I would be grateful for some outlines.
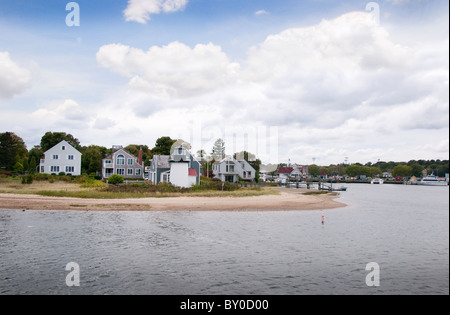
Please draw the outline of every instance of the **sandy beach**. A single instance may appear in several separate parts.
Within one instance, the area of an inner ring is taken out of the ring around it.
[[[11,194],[0,194],[0,209],[23,210],[69,210],[92,211],[158,211],[171,210],[210,211],[214,210],[218,211],[269,210],[311,210],[330,209],[342,207],[346,205],[335,200],[339,196],[331,195],[303,195],[301,190],[281,189],[280,195],[268,195],[252,197],[180,197],[158,198],[126,199],[89,199],[58,197],[46,197],[35,195]]]

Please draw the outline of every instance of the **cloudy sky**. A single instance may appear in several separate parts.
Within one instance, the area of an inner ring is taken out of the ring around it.
[[[151,148],[161,135],[190,141],[195,151],[203,147],[209,153],[216,138],[225,138],[228,155],[246,148],[267,162],[291,162],[325,165],[344,162],[407,161],[411,159],[449,159],[449,4],[447,0],[381,0],[377,2],[349,0],[77,0],[79,11],[66,0],[0,0],[0,132],[12,131],[24,139],[29,149],[38,144],[45,131],[62,131],[75,135],[83,145],[148,144]]]

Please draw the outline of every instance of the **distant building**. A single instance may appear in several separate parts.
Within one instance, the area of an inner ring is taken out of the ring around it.
[[[290,177],[296,179],[308,176],[308,166],[304,166],[295,164],[292,166],[293,170],[290,174]]]
[[[67,175],[72,175],[77,176],[81,175],[81,160],[82,154],[66,141],[62,141],[44,153],[44,157],[40,161],[39,169],[40,173],[51,174],[55,174],[64,173]]]
[[[228,156],[223,159],[213,164],[213,172],[214,176],[224,182],[226,181],[235,183],[240,180],[247,181],[254,181],[256,176],[256,172],[254,168],[245,160],[237,160],[230,156]]]
[[[150,162],[150,166],[146,168],[146,173],[145,177],[150,181],[155,184],[159,184],[161,182],[169,182],[168,176],[170,172],[170,165],[169,161],[170,157],[169,155],[163,156],[165,155],[154,155]]]
[[[173,149],[172,154],[168,156],[160,155],[155,155],[150,162],[150,166],[146,168],[146,178],[155,184],[158,184],[164,182],[170,183],[175,186],[187,188],[200,184],[200,176],[201,164],[182,144]]]
[[[291,173],[295,170],[294,169],[293,167],[280,167],[278,170],[278,180],[283,184],[287,182],[290,178]]]
[[[113,146],[113,153],[109,156],[102,160],[102,178],[106,179],[114,175],[118,175],[122,176],[127,179],[143,179],[144,172],[143,171],[143,159],[142,161],[143,153],[142,149],[139,152],[139,157],[137,157],[123,149],[121,146]]]

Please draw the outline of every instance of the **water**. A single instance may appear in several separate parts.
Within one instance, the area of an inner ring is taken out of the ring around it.
[[[321,211],[225,212],[96,212],[20,211],[0,210],[0,294],[190,294],[261,295],[336,294],[449,294],[449,202],[448,187],[432,187],[393,185],[349,185],[349,191],[341,193],[341,200],[350,205],[344,208]],[[80,267],[80,287],[66,286],[66,264],[76,262]],[[380,287],[366,286],[366,264],[376,262],[380,267]],[[325,215],[325,225],[321,224],[322,215]]]

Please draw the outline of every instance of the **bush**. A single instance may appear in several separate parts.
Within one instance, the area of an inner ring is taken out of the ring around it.
[[[112,175],[112,176],[108,178],[108,184],[116,185],[120,184],[124,182],[124,177],[123,177],[119,175]]]
[[[30,175],[24,176],[23,175],[21,180],[22,184],[32,184],[33,180],[33,175],[29,174]]]

